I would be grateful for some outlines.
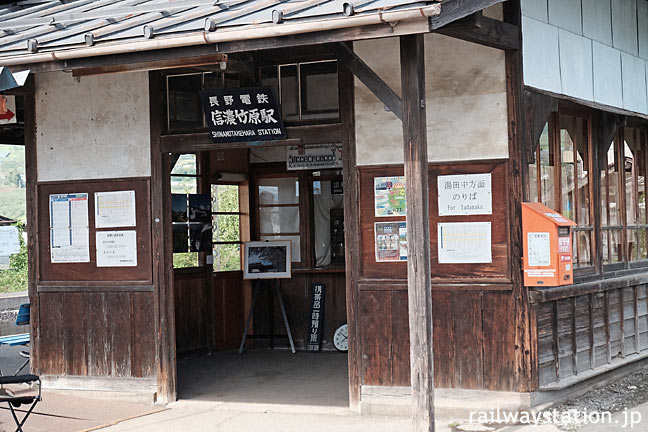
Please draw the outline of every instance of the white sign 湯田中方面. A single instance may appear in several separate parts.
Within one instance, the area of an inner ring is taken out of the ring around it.
[[[133,267],[137,266],[137,238],[135,229],[126,231],[96,231],[96,247],[97,267]]]
[[[0,256],[9,256],[20,252],[20,248],[19,231],[17,227],[13,226],[0,226]]]
[[[125,191],[97,192],[94,194],[95,202],[95,228],[133,227],[136,226],[135,190],[127,190]]]
[[[462,222],[460,223],[438,223],[437,227],[438,233],[438,262],[442,264],[449,263],[492,263],[491,240],[491,222]]]
[[[286,155],[286,166],[288,170],[332,169],[342,168],[342,144],[322,144],[319,145],[291,146],[287,148]]]
[[[491,177],[490,173],[478,174],[454,175],[438,176],[438,184],[437,182],[439,216],[464,215],[488,215],[492,214],[492,198]]]

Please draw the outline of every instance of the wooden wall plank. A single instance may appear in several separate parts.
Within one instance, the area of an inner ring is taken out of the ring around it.
[[[65,315],[63,319],[64,358],[65,366],[65,375],[71,375],[83,376],[87,375],[87,324],[88,316],[84,314],[86,307],[86,295],[83,293],[70,293],[64,295],[65,309]]]
[[[485,292],[482,297],[483,325],[483,377],[485,389],[503,391],[515,391],[516,387],[514,354],[515,340],[515,329],[511,326],[502,324],[514,322],[514,300],[510,293]]]
[[[391,329],[392,339],[391,343],[392,363],[392,386],[409,386],[411,382],[410,379],[410,355],[409,332],[408,307],[408,295],[406,291],[391,291],[392,331]]]
[[[368,291],[359,293],[359,307],[358,311],[360,332],[360,344],[362,364],[362,385],[391,385],[392,380],[391,373],[391,339],[392,315],[390,298],[392,293],[381,291]]]
[[[452,293],[452,310],[450,320],[454,322],[455,343],[454,358],[456,373],[455,383],[457,388],[465,388],[470,389],[483,388],[483,336],[481,306],[481,299],[482,293]]]
[[[100,292],[87,293],[87,316],[89,317],[87,325],[88,359],[88,374],[91,376],[106,376],[111,374],[111,366],[109,359],[111,348],[111,338],[109,332],[109,311],[106,304],[106,297],[111,294]]]
[[[153,309],[153,293],[131,293],[131,315],[133,324],[131,330],[131,376],[139,378],[154,376],[155,366],[155,351],[153,350],[155,339],[155,325]]]
[[[454,388],[456,380],[455,357],[455,331],[452,316],[453,307],[452,296],[452,292],[446,291],[433,291],[433,297],[432,301],[434,322],[433,323],[434,334],[433,338],[435,342],[434,346],[435,380],[435,386],[441,388]]]
[[[47,323],[47,325],[42,325],[40,329],[41,338],[40,349],[40,370],[41,374],[61,375],[65,374],[65,363],[64,352],[65,348],[64,329],[64,319],[63,312],[65,309],[65,304],[63,300],[63,294],[56,293],[39,295],[40,317],[40,323]]]
[[[107,303],[109,310],[109,319],[108,324],[111,341],[111,347],[110,358],[112,375],[119,377],[131,377],[131,347],[130,342],[131,338],[132,324],[131,319],[119,319],[119,317],[129,317],[131,309],[131,301],[129,293],[114,293],[107,297]]]

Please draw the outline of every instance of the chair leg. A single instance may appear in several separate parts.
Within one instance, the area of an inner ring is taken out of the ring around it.
[[[29,363],[30,359],[26,359],[22,365],[15,371],[14,376],[18,375]]]
[[[39,399],[34,399],[34,400],[31,406],[23,418],[22,421],[19,420],[14,409],[13,405],[9,402],[8,402],[11,413],[17,426],[17,428],[15,432],[24,432],[22,428],[30,414],[31,414],[36,405],[39,401]]]

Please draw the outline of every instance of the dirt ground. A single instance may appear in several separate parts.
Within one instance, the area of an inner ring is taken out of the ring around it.
[[[596,411],[603,412],[608,411],[613,413],[621,411],[626,408],[630,409],[644,403],[648,402],[648,368],[624,377],[612,383],[598,389],[589,392],[554,408],[559,411],[576,410],[580,412],[587,411]],[[577,430],[579,426],[571,425],[559,425],[560,429],[571,431]]]

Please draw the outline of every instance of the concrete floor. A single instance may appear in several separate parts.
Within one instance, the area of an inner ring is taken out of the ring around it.
[[[299,406],[308,407],[310,412],[334,413],[348,410],[348,376],[347,355],[342,353],[312,353],[300,352],[293,354],[286,350],[246,350],[242,355],[232,351],[219,352],[212,355],[181,359],[178,364],[178,401],[197,402],[218,402],[251,406],[256,404],[273,407],[277,410],[285,409],[298,410]]]

